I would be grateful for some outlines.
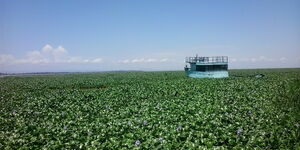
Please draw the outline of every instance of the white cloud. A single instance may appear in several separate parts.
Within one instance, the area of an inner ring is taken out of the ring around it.
[[[245,62],[249,62],[250,59],[248,58],[241,58],[236,61]]]
[[[235,58],[230,58],[229,61],[232,62],[236,62],[238,60]]]
[[[133,63],[143,62],[145,60],[142,58],[140,59],[134,59],[129,62]]]
[[[36,51],[31,51],[29,52],[28,52],[26,56],[30,58],[42,58],[43,57],[41,53],[42,52]]]
[[[13,55],[0,55],[0,64],[13,63],[15,59]]]
[[[161,62],[167,62],[169,60],[166,58],[164,58],[159,61]]]
[[[255,58],[251,58],[250,61],[252,62],[256,62],[258,60]]]
[[[53,48],[51,45],[47,44],[42,48],[43,49],[39,52],[45,54],[50,54],[54,56],[59,56],[68,54],[67,50],[62,46],[58,46],[57,48]]]
[[[121,63],[130,63],[130,60],[128,59],[121,61]]]
[[[40,51],[36,50],[27,52],[25,57],[17,59],[12,55],[0,55],[0,64],[40,64],[59,63],[101,63],[103,62],[102,58],[85,58],[69,56],[67,51],[63,46],[59,46],[55,48],[48,44],[46,44]]]
[[[263,56],[259,56],[258,60],[261,61],[266,61],[271,62],[276,60],[274,58],[270,58]]]
[[[55,56],[67,55],[66,54],[68,53],[66,49],[63,47],[62,46],[58,46],[58,48],[52,50],[52,54]]]
[[[96,58],[90,61],[93,63],[101,63],[103,61],[102,58]]]
[[[132,63],[159,63],[166,62],[169,60],[166,58],[158,59],[150,58],[144,59],[146,58],[139,58],[135,59],[126,59],[122,61],[119,61],[119,63],[125,63],[123,64]]]
[[[287,60],[286,57],[282,57],[278,60],[282,61],[286,61]]]
[[[272,58],[271,58],[264,56],[257,56],[259,57],[254,57],[246,58],[248,57],[238,58],[229,58],[229,61],[232,62],[248,62],[252,63],[263,62],[270,62],[279,61],[283,61],[287,60],[286,57],[276,58],[278,59]]]
[[[51,45],[47,44],[42,48],[42,52],[47,53],[52,53],[50,52],[54,49],[53,48]]]
[[[71,57],[65,62],[70,63],[80,63],[84,62],[84,59],[83,59],[79,57]]]

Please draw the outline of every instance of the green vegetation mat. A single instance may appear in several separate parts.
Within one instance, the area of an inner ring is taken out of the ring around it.
[[[300,69],[270,69],[268,70],[236,70],[230,71],[230,78],[220,79],[194,79],[186,78],[184,72],[147,72],[113,73],[76,74],[60,75],[28,76],[14,76],[0,78],[0,149],[16,149],[20,148],[39,149],[45,148],[56,149],[77,149],[81,148],[118,149],[176,149],[231,148],[294,149],[300,148]]]

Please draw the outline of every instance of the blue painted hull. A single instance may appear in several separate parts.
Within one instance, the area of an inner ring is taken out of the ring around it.
[[[226,71],[214,71],[208,72],[192,71],[186,71],[186,75],[189,77],[194,78],[224,78],[229,77],[228,72]]]

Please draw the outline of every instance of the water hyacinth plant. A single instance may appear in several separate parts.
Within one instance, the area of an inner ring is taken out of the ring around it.
[[[0,78],[0,149],[146,149],[298,149],[300,145],[300,114],[299,92],[300,86],[300,69],[272,69],[270,70],[238,70],[230,71],[230,77],[222,79],[196,79],[186,78],[184,72],[144,72],[75,74],[44,76],[15,76]],[[264,74],[261,78],[256,78],[254,74]]]

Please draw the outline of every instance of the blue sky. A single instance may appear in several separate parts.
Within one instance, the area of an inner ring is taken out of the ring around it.
[[[133,0],[99,0],[95,1],[73,0],[0,0],[0,72],[78,71],[136,70],[183,70],[185,57],[197,55],[202,56],[209,56],[224,55],[229,56],[229,68],[266,68],[289,67],[300,67],[300,1],[296,0],[225,0],[190,0],[186,1],[168,0],[151,0],[147,1]]]

